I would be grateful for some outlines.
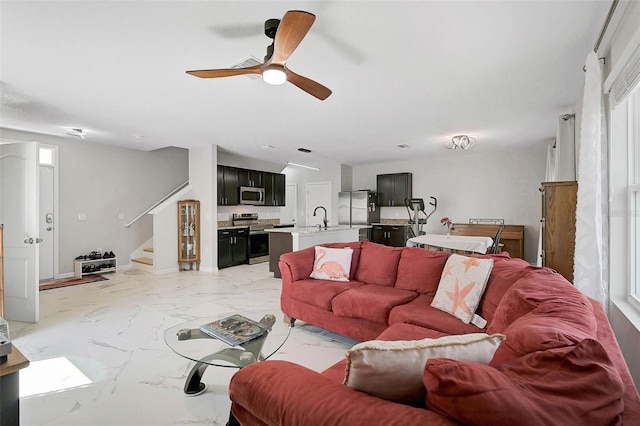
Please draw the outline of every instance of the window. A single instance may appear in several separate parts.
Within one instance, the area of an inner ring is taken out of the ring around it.
[[[628,104],[628,133],[629,155],[628,190],[629,188],[628,207],[629,216],[628,226],[630,238],[629,243],[630,286],[629,293],[630,302],[640,309],[640,90],[636,89],[634,93],[629,97]]]
[[[39,151],[39,164],[43,166],[53,166],[54,164],[54,148],[50,147],[42,146],[40,146]]]

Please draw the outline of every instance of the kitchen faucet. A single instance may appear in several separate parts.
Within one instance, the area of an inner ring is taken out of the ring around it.
[[[316,213],[318,209],[322,209],[324,212],[324,219],[323,217],[324,228],[327,229],[328,222],[327,217],[327,212],[326,208],[322,206],[319,206],[314,209],[313,216],[316,216]]]

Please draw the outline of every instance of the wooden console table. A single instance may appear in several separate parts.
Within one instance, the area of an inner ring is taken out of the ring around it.
[[[500,244],[503,245],[502,250],[508,252],[512,258],[520,258],[524,259],[524,226],[520,225],[505,225],[500,240]],[[454,223],[453,227],[451,230],[451,235],[483,236],[493,238],[497,233],[499,226],[491,224],[476,224]]]
[[[0,425],[5,426],[19,426],[19,370],[25,368],[29,365],[28,359],[13,345],[12,351],[7,357],[7,361],[0,365]]]

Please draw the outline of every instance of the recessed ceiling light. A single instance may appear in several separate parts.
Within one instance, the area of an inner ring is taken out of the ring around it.
[[[143,135],[134,135],[134,138],[138,140],[140,140],[144,139],[145,136]]]
[[[86,133],[83,129],[77,128],[72,128],[68,130],[67,131],[68,136],[69,135],[83,139],[85,138]]]
[[[266,149],[272,149],[275,147],[271,145],[264,145],[259,148]]]
[[[311,153],[312,151],[306,148],[298,148],[298,151],[305,153]]]
[[[398,144],[397,147],[400,148],[405,149],[403,148],[408,148],[410,147],[406,144]]]

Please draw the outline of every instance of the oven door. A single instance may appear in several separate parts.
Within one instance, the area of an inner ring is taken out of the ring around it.
[[[254,232],[250,232],[249,237],[249,263],[252,264],[263,262],[267,262],[269,259],[269,236],[267,232],[263,231],[256,231]]]

